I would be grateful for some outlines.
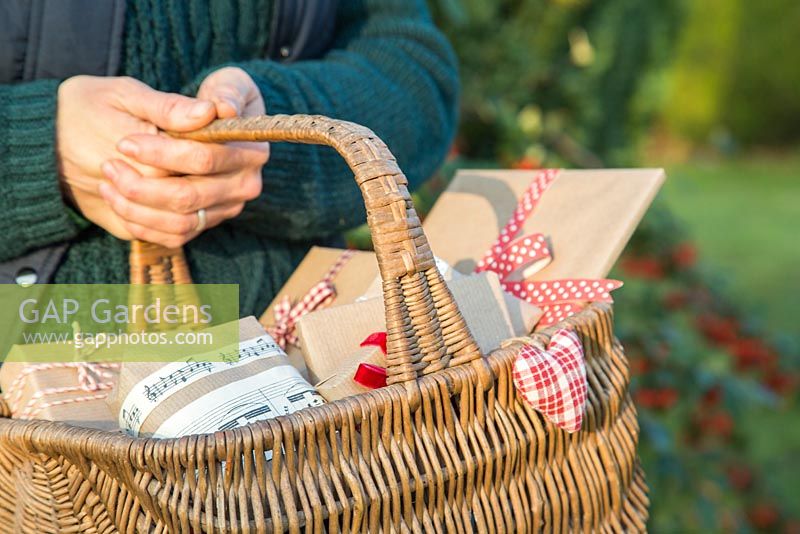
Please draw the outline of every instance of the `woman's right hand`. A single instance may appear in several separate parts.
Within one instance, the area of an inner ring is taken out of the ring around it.
[[[65,197],[88,219],[121,239],[130,240],[132,236],[123,223],[100,195],[98,188],[106,179],[102,170],[103,163],[110,159],[124,159],[142,175],[151,177],[168,176],[168,171],[147,166],[126,158],[117,151],[117,142],[131,134],[156,134],[159,129],[181,131],[188,131],[203,127],[217,117],[214,103],[175,94],[157,91],[134,79],[125,77],[107,77],[77,76],[66,80],[59,87],[56,127],[57,149],[60,165],[61,182]]]

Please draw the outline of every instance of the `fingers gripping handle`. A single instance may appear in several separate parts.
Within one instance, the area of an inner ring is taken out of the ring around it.
[[[407,382],[450,366],[480,359],[480,352],[435,264],[434,259],[407,188],[407,180],[386,145],[370,130],[362,126],[321,116],[295,115],[276,115],[218,120],[204,128],[193,132],[171,133],[174,137],[206,142],[251,141],[288,142],[326,145],[336,149],[349,165],[361,190],[367,210],[367,219],[371,232],[382,279],[387,325],[387,383]],[[148,247],[149,258],[157,258],[159,253],[175,256],[175,250],[159,250],[153,246],[134,243],[134,249]]]

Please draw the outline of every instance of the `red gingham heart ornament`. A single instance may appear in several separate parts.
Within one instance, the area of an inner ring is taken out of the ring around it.
[[[587,389],[586,371],[583,348],[579,338],[575,332],[565,329],[559,329],[552,336],[546,350],[532,345],[525,346],[515,360],[513,371],[513,378],[516,387],[523,399],[555,425],[570,433],[580,429],[585,408]]]

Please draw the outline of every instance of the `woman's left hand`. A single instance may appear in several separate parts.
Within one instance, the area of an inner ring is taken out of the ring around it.
[[[168,177],[144,176],[119,158],[105,162],[102,170],[110,182],[101,184],[100,194],[135,238],[169,247],[179,247],[195,237],[203,230],[217,225],[240,214],[246,202],[260,196],[262,188],[261,170],[269,156],[269,143],[240,143],[216,144],[174,139],[164,134],[133,134],[122,139],[117,146],[120,153],[147,166],[168,171]],[[219,118],[265,114],[265,104],[258,88],[250,76],[241,68],[227,67],[210,74],[201,84],[197,98],[214,102]],[[200,209],[205,210],[205,225],[200,224]]]

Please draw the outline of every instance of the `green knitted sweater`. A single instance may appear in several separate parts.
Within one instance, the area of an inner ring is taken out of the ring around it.
[[[259,58],[269,39],[271,0],[128,0],[121,72],[160,90],[192,95],[208,73],[230,63],[246,70],[259,85],[269,113],[315,113],[368,125],[389,145],[413,187],[430,175],[443,158],[455,130],[458,79],[452,50],[431,22],[424,0],[340,0],[337,18],[337,36],[330,51],[320,60],[283,64]],[[332,148],[282,143],[273,145],[270,160],[263,170],[263,195],[247,205],[240,217],[202,234],[184,248],[196,283],[239,283],[241,314],[260,314],[311,245],[364,222],[366,212],[351,173]],[[54,139],[58,79],[0,86],[0,261],[9,260],[39,247],[66,241],[72,243],[54,278],[56,283],[127,283],[129,246],[77,215],[64,203],[59,189]]]

